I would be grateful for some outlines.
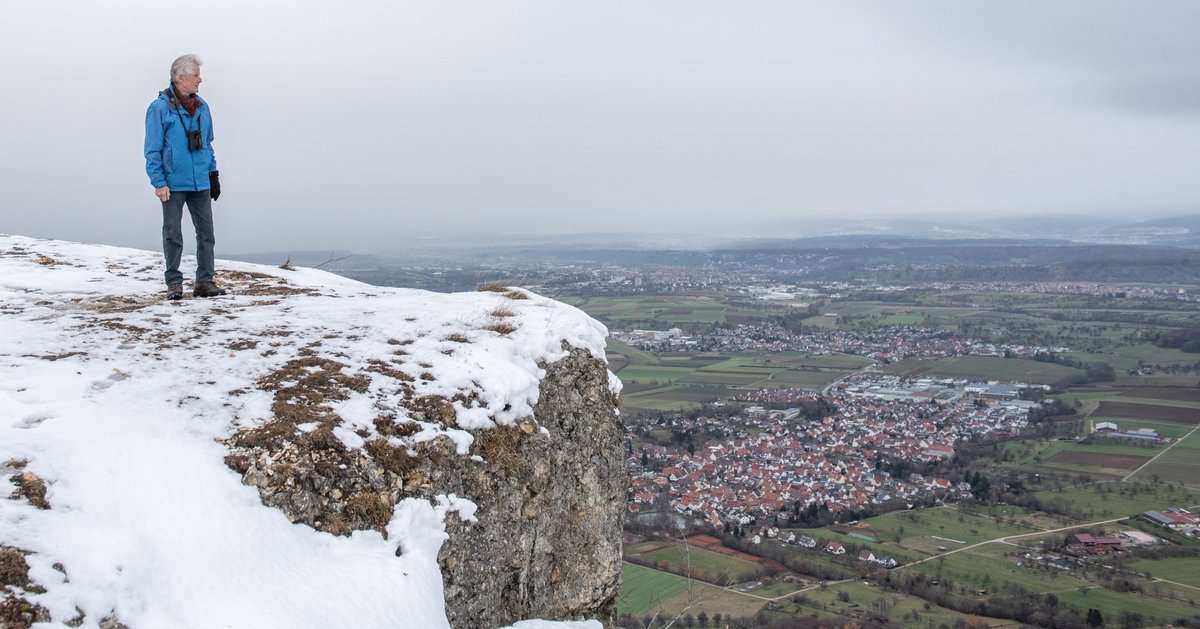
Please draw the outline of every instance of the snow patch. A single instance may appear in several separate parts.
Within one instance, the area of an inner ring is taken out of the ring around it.
[[[493,293],[444,294],[370,286],[315,269],[285,270],[221,260],[217,279],[232,291],[225,297],[164,302],[161,253],[0,235],[0,463],[19,459],[48,484],[46,511],[20,500],[0,499],[0,543],[27,550],[31,577],[47,591],[26,596],[63,622],[85,612],[89,625],[111,614],[132,627],[447,627],[438,559],[448,513],[474,523],[478,507],[466,497],[438,496],[434,502],[409,497],[398,504],[385,529],[337,537],[289,522],[225,465],[223,439],[272,419],[277,398],[262,382],[304,356],[329,361],[362,386],[325,404],[340,419],[332,434],[351,450],[378,436],[374,422],[381,409],[393,409],[398,423],[412,418],[403,406],[408,394],[453,399],[453,425],[424,420],[415,434],[387,439],[407,446],[447,436],[460,454],[468,454],[475,437],[467,431],[511,424],[531,416],[543,372],[537,364],[565,358],[564,342],[604,360],[605,328],[577,309],[521,290],[529,299],[509,299]],[[512,312],[508,334],[482,329],[499,303]],[[598,628],[601,624],[522,621],[513,628]],[[294,386],[311,368],[274,383],[276,387]],[[299,431],[317,430],[318,422],[302,422]]]

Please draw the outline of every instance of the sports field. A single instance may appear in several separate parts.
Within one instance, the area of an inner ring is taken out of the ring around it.
[[[662,602],[688,589],[688,580],[673,574],[666,573],[625,562],[622,566],[622,586],[618,604],[619,613],[642,614],[658,608]]]

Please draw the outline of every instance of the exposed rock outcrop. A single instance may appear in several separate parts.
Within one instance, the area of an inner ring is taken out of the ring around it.
[[[350,450],[320,427],[291,442],[291,431],[268,425],[241,432],[231,440],[235,452],[226,463],[243,474],[244,482],[257,487],[266,504],[280,509],[291,519],[337,535],[369,527],[383,531],[398,500],[410,496],[429,497],[448,494],[470,497],[478,507],[473,524],[452,517],[446,522],[450,536],[440,551],[448,618],[456,628],[489,628],[532,617],[552,619],[597,618],[613,623],[620,580],[620,534],[628,472],[623,460],[622,433],[605,365],[584,350],[574,349],[567,358],[546,365],[534,416],[516,424],[476,431],[470,457],[458,455],[448,438],[425,442],[408,449],[391,446],[381,439],[370,442],[364,450]],[[321,401],[352,378],[328,363],[312,361],[310,374],[322,374],[308,391],[322,390]],[[415,415],[422,420],[453,421],[453,407],[423,398]],[[383,434],[404,434],[412,424],[394,424],[382,414],[375,424]],[[290,381],[292,388],[304,384],[300,377]],[[314,412],[298,410],[310,422]]]
[[[488,285],[473,293],[442,294],[368,286],[321,272],[228,263],[218,278],[232,293],[217,300],[161,301],[161,256],[148,252],[0,235],[0,311],[9,319],[0,340],[0,407],[0,474],[13,488],[0,494],[0,607],[5,623],[100,621],[101,626],[162,626],[165,618],[186,618],[196,626],[339,626],[499,627],[521,620],[597,620],[613,625],[620,582],[620,532],[628,478],[616,405],[619,384],[604,364],[604,327],[576,309],[518,288]]]
[[[448,614],[455,627],[485,627],[484,618],[507,623],[523,618],[597,618],[614,627],[621,566],[621,524],[629,479],[622,444],[622,431],[608,387],[606,367],[585,352],[575,349],[570,357],[548,366],[534,418],[548,433],[527,435],[509,428],[481,435],[485,453],[491,440],[502,442],[490,447],[499,453],[483,467],[457,458],[434,476],[434,483],[443,490],[473,497],[479,507],[477,524],[467,525],[451,519],[448,523],[449,538],[441,551]]]

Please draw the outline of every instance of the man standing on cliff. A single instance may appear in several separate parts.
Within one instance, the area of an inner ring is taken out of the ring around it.
[[[213,135],[212,117],[208,105],[197,93],[202,80],[200,73],[201,59],[189,53],[178,58],[170,66],[171,85],[160,93],[147,109],[144,148],[147,174],[163,209],[162,233],[168,301],[183,298],[183,277],[179,269],[183,249],[182,208],[186,203],[195,230],[197,266],[192,296],[209,297],[223,295],[226,291],[214,283],[214,234],[211,204],[220,194],[219,177],[212,145]]]

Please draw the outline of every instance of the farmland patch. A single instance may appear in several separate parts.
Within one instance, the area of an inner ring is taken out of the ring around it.
[[[1051,463],[1074,465],[1093,466],[1098,468],[1119,469],[1131,470],[1136,469],[1150,459],[1150,456],[1140,456],[1128,454],[1120,454],[1096,452],[1085,452],[1077,450],[1066,450],[1055,454],[1045,460]]]
[[[1092,412],[1091,416],[1157,420],[1173,423],[1194,425],[1200,422],[1200,410],[1183,407],[1143,404],[1105,400],[1101,401],[1097,409]]]

